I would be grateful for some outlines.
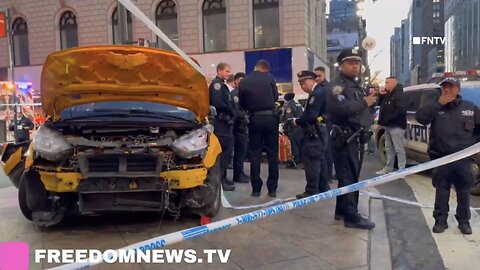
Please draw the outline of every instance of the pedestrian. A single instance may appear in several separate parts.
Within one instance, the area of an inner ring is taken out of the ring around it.
[[[267,181],[268,195],[271,197],[276,197],[279,174],[278,168],[279,134],[279,110],[276,109],[276,103],[278,100],[278,89],[275,81],[273,77],[269,72],[271,68],[267,60],[258,60],[255,66],[255,69],[251,75],[241,81],[239,85],[239,100],[241,107],[249,113],[250,117],[250,122],[248,128],[249,136],[250,166],[250,176],[252,188],[252,196],[259,197],[263,183],[263,181],[260,176],[261,158],[262,150],[265,149],[268,161],[268,177]]]
[[[334,146],[334,160],[335,168],[338,179],[338,187],[342,187],[353,184],[358,183],[364,150],[362,146],[366,143],[371,135],[368,131],[373,119],[369,107],[376,103],[376,93],[367,96],[363,89],[355,79],[360,74],[360,70],[362,58],[362,52],[356,49],[345,49],[336,57],[341,70],[338,78],[331,82],[331,89],[327,93],[327,101],[328,117],[332,122],[331,142]],[[336,201],[335,216],[336,220],[344,219],[344,226],[349,228],[370,229],[374,228],[376,224],[358,214],[358,207],[359,191],[345,194],[337,197]]]
[[[327,136],[327,142],[325,154],[325,158],[320,159],[322,163],[321,166],[322,168],[320,176],[321,178],[320,182],[324,185],[320,187],[320,191],[325,191],[329,190],[328,184],[333,178],[333,157],[331,144],[329,136]],[[321,93],[326,101],[326,92],[330,90],[330,84],[326,78],[325,68],[320,66],[314,70],[316,76],[315,81],[318,87],[320,87],[320,91],[325,93]],[[328,120],[327,115],[327,110],[326,105],[321,107],[324,108],[320,112],[321,116],[326,119],[327,130],[329,134],[331,130],[331,121]]]
[[[398,160],[398,169],[404,169],[406,165],[405,142],[405,138],[407,106],[404,95],[403,88],[394,76],[386,78],[384,91],[380,92],[379,101],[380,107],[380,111],[378,124],[384,127],[385,131],[385,149],[387,160],[384,168],[375,174],[380,175],[392,172],[394,168],[395,158],[396,156]]]
[[[287,135],[291,143],[292,153],[293,157],[291,162],[286,167],[292,168],[296,168],[302,159],[302,146],[304,137],[303,132],[300,126],[293,125],[289,123],[288,119],[293,118],[298,118],[302,115],[304,110],[301,104],[294,99],[295,95],[294,93],[288,93],[284,95],[284,100],[285,102],[283,106],[282,121],[285,134]]]
[[[231,68],[229,64],[225,63],[219,63],[216,68],[217,76],[212,81],[209,87],[210,103],[212,106],[216,108],[217,114],[214,123],[214,133],[218,138],[222,148],[222,152],[220,156],[220,165],[222,184],[224,191],[234,191],[235,187],[233,181],[227,179],[227,169],[230,162],[231,156],[233,149],[233,130],[234,108],[234,103],[229,90],[224,81],[230,76]]]
[[[327,179],[320,177],[322,170],[327,170],[321,166],[324,161],[327,144],[327,138],[328,134],[323,115],[320,113],[325,112],[326,103],[325,98],[326,91],[319,85],[315,81],[316,76],[314,72],[310,71],[302,71],[297,74],[298,80],[303,91],[309,94],[304,114],[299,118],[288,119],[294,126],[301,126],[304,133],[304,138],[303,160],[306,179],[307,183],[304,192],[295,196],[299,199],[304,198],[322,192],[327,184]]]
[[[30,131],[34,129],[34,124],[28,117],[24,116],[22,112],[17,112],[16,116],[17,118],[17,123],[16,127],[15,124],[13,120],[11,122],[9,126],[9,131],[14,131],[14,133],[16,129],[16,143],[19,143],[26,142],[30,141]]]
[[[452,77],[448,77],[440,82],[441,94],[438,99],[422,105],[416,113],[416,120],[423,125],[430,125],[428,153],[432,160],[454,153],[475,144],[476,138],[480,133],[480,112],[477,106],[470,102],[462,99],[460,92],[461,84],[459,79]],[[457,198],[456,218],[458,222],[458,227],[462,234],[471,234],[472,230],[469,221],[471,217],[469,192],[474,183],[473,162],[472,156],[433,169],[432,176],[432,182],[435,189],[435,201],[433,213],[435,223],[432,229],[433,233],[442,233],[448,226],[447,220],[449,209],[450,190],[452,185],[455,187]]]
[[[244,110],[240,107],[238,93],[238,86],[241,80],[243,80],[246,76],[244,72],[240,72],[235,74],[233,79],[235,87],[231,92],[234,101],[235,107],[235,118],[233,127],[234,143],[233,170],[233,182],[244,183],[250,183],[250,178],[244,173],[244,163],[246,156],[248,148],[248,119],[246,114]]]

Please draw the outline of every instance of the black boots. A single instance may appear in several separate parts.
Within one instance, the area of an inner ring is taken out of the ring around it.
[[[448,227],[448,225],[446,221],[435,221],[435,223],[432,229],[433,232],[436,233],[443,233]],[[468,235],[472,234],[472,229],[469,223],[470,222],[459,222],[458,227],[458,228],[462,234]]]
[[[472,229],[469,223],[467,222],[461,222],[463,223],[459,223],[458,228],[462,234],[468,235],[472,234]]]
[[[443,233],[448,227],[448,225],[446,221],[440,221],[436,220],[434,225],[432,229],[432,232],[437,233]]]
[[[353,228],[369,230],[375,228],[375,223],[374,223],[368,219],[365,218],[359,215],[357,215],[357,217],[355,219],[351,220],[344,220],[344,226],[348,228]]]

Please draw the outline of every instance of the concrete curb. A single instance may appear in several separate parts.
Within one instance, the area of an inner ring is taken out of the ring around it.
[[[372,199],[370,196],[369,201],[370,218],[376,225],[375,229],[369,233],[369,250],[368,254],[369,270],[391,270],[392,266],[391,255],[386,222],[384,205],[382,200],[376,199]],[[374,190],[378,193],[376,189]]]

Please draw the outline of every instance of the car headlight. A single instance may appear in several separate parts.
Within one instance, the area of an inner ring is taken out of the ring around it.
[[[35,133],[33,140],[34,148],[37,153],[42,157],[50,161],[59,161],[70,153],[73,149],[72,145],[68,143],[64,137],[59,132],[42,125],[38,129]]]
[[[208,145],[208,138],[210,133],[213,132],[213,125],[207,125],[190,133],[184,135],[180,137],[172,143],[172,149],[175,153],[178,156],[185,159],[189,159],[193,157],[202,155],[206,152]]]

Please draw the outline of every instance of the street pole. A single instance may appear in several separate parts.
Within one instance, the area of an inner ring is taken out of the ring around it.
[[[118,28],[119,34],[120,44],[126,44],[130,37],[128,36],[127,23],[127,11],[125,7],[118,1],[117,0],[117,4],[118,10],[117,8],[118,20]]]
[[[12,21],[12,17],[11,10],[7,8],[7,16],[6,20],[8,39],[8,50],[10,65],[10,80],[13,85],[13,93],[12,98],[13,96],[14,112],[13,122],[14,124],[14,134],[15,142],[18,143],[18,128],[17,130],[18,124],[17,117],[18,103],[16,93],[17,90],[16,87],[14,72],[13,45],[13,36]]]

